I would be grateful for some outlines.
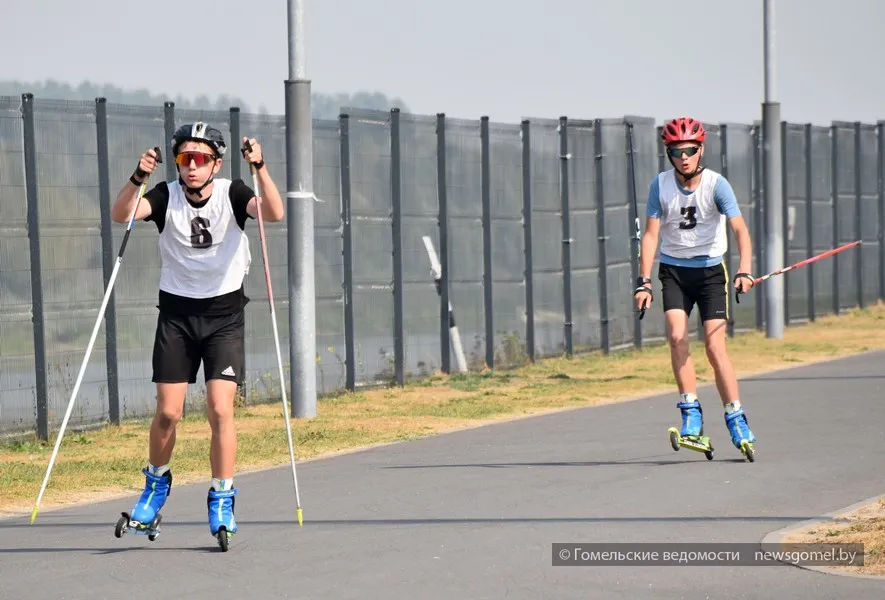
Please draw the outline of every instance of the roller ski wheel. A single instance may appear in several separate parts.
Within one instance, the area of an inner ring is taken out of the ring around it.
[[[755,462],[755,455],[754,444],[744,440],[741,443],[741,452],[749,462]]]
[[[115,537],[120,538],[126,533],[131,532],[140,535],[147,535],[150,542],[155,541],[160,534],[160,525],[162,520],[162,516],[158,514],[150,524],[145,524],[132,520],[129,514],[124,512],[118,520],[115,527]]]
[[[703,453],[708,460],[713,460],[714,456],[714,449],[709,437],[705,436],[689,436],[685,437],[681,436],[679,430],[675,428],[668,428],[670,442],[673,449],[677,451],[681,448],[686,448]]]
[[[222,552],[226,552],[229,550],[230,540],[232,538],[233,534],[227,531],[225,527],[221,526],[215,536],[217,540]]]

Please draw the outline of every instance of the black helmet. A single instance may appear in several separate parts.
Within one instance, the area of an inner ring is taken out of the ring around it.
[[[173,155],[178,155],[178,148],[184,141],[195,141],[209,144],[215,151],[218,156],[224,156],[226,149],[223,134],[218,130],[201,121],[195,123],[182,125],[173,135],[172,144]]]

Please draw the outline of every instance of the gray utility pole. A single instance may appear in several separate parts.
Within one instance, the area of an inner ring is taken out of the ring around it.
[[[311,95],[311,82],[305,76],[304,35],[304,11],[303,0],[288,0],[289,62],[289,75],[285,83],[285,99],[287,171],[288,279],[289,285],[290,373],[292,416],[298,418],[312,418],[316,416],[316,361],[314,234],[314,212]]]
[[[780,105],[775,99],[775,86],[774,57],[775,51],[774,0],[763,0],[764,8],[764,82],[763,129],[764,185],[765,255],[766,272],[773,272],[785,265],[784,258],[783,229],[782,158],[781,150],[782,146],[780,120]],[[785,316],[784,277],[774,277],[764,281],[766,326],[766,337],[783,339],[784,334]]]

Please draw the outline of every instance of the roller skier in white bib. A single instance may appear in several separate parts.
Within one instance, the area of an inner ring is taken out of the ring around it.
[[[265,221],[280,221],[284,215],[283,201],[264,163],[259,143],[245,138],[244,157],[255,167],[263,195],[260,205],[254,191],[241,180],[218,178],[227,147],[221,132],[201,121],[180,127],[170,141],[178,172],[177,180],[160,183],[145,194],[134,219],[154,222],[159,232],[160,273],[158,306],[159,310],[152,358],[153,376],[157,391],[157,407],[150,431],[149,459],[145,470],[145,490],[129,515],[128,526],[140,533],[157,534],[158,515],[170,491],[172,480],[171,464],[177,423],[182,416],[188,385],[194,383],[202,362],[207,392],[207,414],[211,430],[210,459],[212,477],[207,502],[210,532],[226,551],[229,537],[238,530],[233,508],[237,489],[232,486],[237,442],[234,420],[234,401],[238,386],[245,379],[245,306],[248,301],[243,284],[252,260],[244,226],[261,211]],[[127,222],[135,206],[139,187],[158,166],[154,150],[143,153],[136,171],[120,191],[112,209],[112,219],[119,223]]]
[[[730,184],[721,174],[700,165],[706,133],[702,124],[692,117],[672,119],[663,128],[662,141],[672,168],[657,175],[651,182],[646,210],[646,226],[641,243],[640,276],[634,292],[636,310],[645,310],[652,304],[654,296],[651,275],[655,254],[660,239],[660,263],[658,272],[672,368],[681,398],[677,405],[682,415],[681,430],[671,429],[671,442],[677,451],[680,445],[704,452],[708,459],[712,459],[712,445],[704,434],[702,409],[697,394],[696,374],[689,343],[689,320],[693,307],[697,305],[703,324],[706,355],[715,374],[716,385],[724,410],[724,418],[733,444],[750,460],[754,460],[753,445],[756,440],[747,423],[745,409],[740,402],[737,379],[726,349],[726,325],[730,317],[728,303],[729,286],[732,282],[738,294],[747,292],[753,287],[751,238]],[[724,259],[727,243],[726,225],[730,226],[735,236],[740,256],[739,270],[731,283]]]

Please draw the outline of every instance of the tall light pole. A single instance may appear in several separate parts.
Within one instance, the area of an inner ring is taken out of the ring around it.
[[[782,166],[782,144],[780,122],[780,104],[776,101],[775,86],[774,57],[775,51],[774,0],[763,0],[764,14],[764,81],[763,130],[764,185],[765,255],[766,272],[772,272],[784,266],[783,223]],[[764,283],[766,327],[766,336],[770,338],[784,338],[785,312],[784,283],[783,277],[769,279]]]
[[[316,416],[316,357],[314,238],[314,206],[311,98],[311,82],[306,77],[304,31],[304,11],[303,0],[288,0],[289,64],[289,75],[285,82],[287,177],[287,214],[290,352],[290,385],[292,401],[292,416],[298,418],[311,418]]]

